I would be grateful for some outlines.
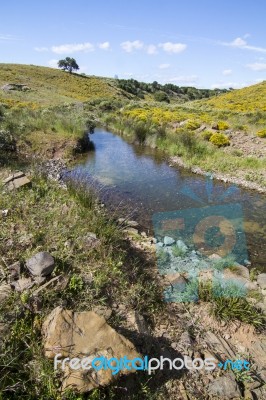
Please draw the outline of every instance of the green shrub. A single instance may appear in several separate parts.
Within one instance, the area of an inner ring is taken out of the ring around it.
[[[201,135],[204,140],[209,141],[211,137],[213,134],[213,132],[208,130],[206,130],[202,132]]]
[[[165,102],[169,103],[170,101],[168,96],[165,92],[159,91],[155,93],[154,96],[155,101],[161,102]]]
[[[140,122],[135,125],[137,126],[134,126],[134,133],[136,138],[139,142],[140,143],[144,143],[147,135],[148,133],[148,129],[145,123]]]
[[[0,130],[0,151],[16,151],[16,142],[14,138],[9,131],[5,130]]]
[[[230,144],[230,142],[229,138],[225,135],[221,133],[214,133],[209,139],[211,143],[219,147],[226,146]]]
[[[229,128],[229,126],[226,122],[222,121],[219,121],[217,124],[218,130],[225,130]]]
[[[198,122],[193,120],[189,120],[185,125],[185,129],[186,128],[190,130],[195,130],[199,128],[201,124]]]
[[[261,138],[266,138],[266,129],[263,129],[257,132],[257,136]]]
[[[166,136],[166,124],[161,124],[163,125],[159,125],[157,129],[156,127],[156,131],[159,137],[161,138],[165,138]]]
[[[187,131],[182,130],[178,135],[178,139],[181,144],[190,152],[188,153],[193,153],[196,146],[197,142],[195,135],[193,132]]]

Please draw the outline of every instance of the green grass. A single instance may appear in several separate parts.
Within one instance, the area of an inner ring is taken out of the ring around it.
[[[90,76],[85,76],[73,73],[72,74],[57,69],[39,66],[16,64],[0,64],[0,87],[8,83],[26,84],[31,90],[25,92],[15,91],[11,91],[5,92],[0,89],[0,102],[11,106],[32,108],[49,107],[66,103],[81,102],[101,98],[124,97],[123,91],[117,88],[112,79]]]
[[[198,104],[206,105],[208,107],[215,110],[222,110],[242,112],[249,112],[266,111],[266,81],[238,90],[234,90],[229,93],[223,94],[219,96],[214,97],[208,100],[199,100]]]
[[[60,151],[61,156],[65,154],[70,157],[78,148],[81,143],[83,137],[89,126],[94,123],[94,114],[81,110],[74,105],[70,104],[69,105],[54,107],[55,108],[33,110],[25,108],[21,109],[12,108],[7,110],[5,107],[2,111],[2,117],[0,120],[0,165],[9,162],[10,157],[5,150],[1,151],[1,145],[7,143],[7,137],[10,143],[16,143],[17,153],[10,151],[10,155],[17,156],[17,158],[25,158],[25,153],[29,156],[38,156],[44,158],[52,158],[55,151]]]
[[[122,231],[111,216],[106,214],[99,205],[96,192],[86,189],[83,185],[64,190],[40,176],[34,175],[32,188],[23,189],[14,193],[1,193],[0,209],[9,209],[9,215],[1,221],[0,240],[0,260],[4,259],[7,266],[18,260],[23,266],[26,260],[38,251],[48,251],[54,256],[56,265],[53,276],[64,275],[69,281],[64,289],[58,290],[53,286],[39,293],[38,298],[41,308],[38,312],[34,306],[36,300],[32,295],[33,289],[27,291],[22,294],[12,293],[7,300],[0,305],[0,322],[8,323],[9,327],[0,356],[0,400],[13,399],[12,387],[16,388],[14,398],[37,399],[62,399],[58,389],[58,377],[53,370],[53,364],[42,356],[41,330],[42,322],[51,310],[60,305],[78,311],[89,310],[98,305],[124,304],[127,309],[138,310],[148,321],[152,321],[154,317],[163,307],[162,292],[159,284],[151,273],[150,268],[145,266],[130,250],[124,239]],[[88,241],[89,232],[95,232],[97,239],[97,246],[91,246]],[[102,398],[104,391],[98,390],[85,398]],[[121,323],[114,318],[109,321],[116,329]],[[76,399],[83,398],[71,393],[63,399]],[[28,276],[25,267],[21,270],[23,276]],[[146,282],[150,282],[148,292]]]
[[[226,287],[222,286],[217,282],[212,284],[211,280],[207,282],[200,282],[198,289],[199,297],[200,301],[209,302],[212,304],[211,312],[215,317],[216,319],[228,322],[234,320],[238,320],[244,323],[250,324],[259,329],[265,329],[266,317],[247,301],[245,297],[239,292],[239,295],[236,293],[240,290],[232,284],[230,284]]]
[[[252,325],[259,329],[265,327],[266,320],[264,315],[261,313],[244,298],[234,297],[228,297],[230,298],[222,297],[217,297],[213,304],[213,313],[216,318],[225,321],[238,320],[244,323]]]

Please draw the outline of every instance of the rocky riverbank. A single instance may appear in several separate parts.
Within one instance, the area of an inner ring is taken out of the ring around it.
[[[198,290],[212,280],[215,272],[214,260],[217,266],[222,261],[218,255],[211,255],[208,260],[204,259],[201,254],[192,249],[180,240],[176,240],[170,237],[162,237],[161,241],[147,236],[143,233],[138,236],[134,226],[135,231],[126,232],[133,246],[144,251],[147,257],[156,257],[158,269],[155,273],[159,278],[164,288],[164,294],[167,304],[164,316],[157,319],[154,328],[154,334],[170,340],[170,345],[172,349],[192,358],[213,356],[223,364],[226,359],[235,359],[244,358],[251,361],[252,367],[248,372],[242,370],[240,379],[237,371],[224,371],[207,373],[200,371],[188,371],[185,379],[181,378],[177,388],[173,383],[169,385],[168,395],[174,398],[180,398],[249,399],[262,399],[266,394],[265,384],[266,376],[265,364],[266,340],[264,333],[256,333],[254,327],[234,319],[226,321],[216,319],[211,311],[212,303],[206,294],[201,298],[198,291],[196,297],[188,299],[181,298],[185,292],[191,278],[196,274],[198,278]],[[246,300],[265,313],[266,307],[266,274],[260,274],[254,280],[250,274],[250,270],[245,266],[235,263],[232,268],[222,268],[224,274],[230,283],[249,291],[255,298],[248,296]],[[189,291],[190,296],[196,293]],[[262,302],[258,302],[259,297]]]
[[[261,193],[266,193],[266,189],[264,185],[261,185],[256,182],[250,181],[244,178],[246,172],[236,171],[236,174],[241,176],[232,176],[228,174],[223,173],[214,172],[210,174],[209,172],[205,171],[199,167],[195,166],[189,166],[183,161],[181,157],[177,156],[169,157],[169,166],[178,166],[187,169],[196,174],[207,176],[211,175],[213,179],[217,179],[226,183],[232,183],[251,190],[255,190]]]

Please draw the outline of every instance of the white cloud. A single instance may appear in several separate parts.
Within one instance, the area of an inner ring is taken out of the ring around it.
[[[170,64],[164,63],[159,65],[159,69],[166,69],[170,67]]]
[[[49,48],[45,47],[35,47],[34,50],[38,52],[45,52],[49,51]]]
[[[157,54],[157,47],[155,45],[151,44],[149,45],[148,45],[146,50],[147,52],[147,54],[152,55]]]
[[[234,47],[242,47],[247,45],[247,42],[241,38],[237,37],[239,38],[237,38],[231,42],[229,44]]]
[[[107,40],[106,42],[101,43],[97,46],[101,49],[104,50],[109,50],[110,48],[110,44]]]
[[[180,53],[186,49],[187,47],[187,45],[182,43],[178,43],[166,42],[164,43],[160,43],[159,46],[160,47],[166,52],[171,53]]]
[[[243,39],[239,37],[228,43],[225,42],[221,44],[232,47],[237,48],[249,50],[259,52],[266,53],[266,48],[259,47],[255,46],[248,45],[246,41]]]
[[[139,41],[140,40],[137,40],[133,41],[126,41],[121,43],[120,45],[123,50],[129,53],[133,51],[134,50],[138,50],[143,48],[144,46],[143,42]]]
[[[47,62],[47,63],[49,67],[53,68],[57,68],[58,66],[58,60],[56,59],[52,59]]]
[[[222,71],[222,74],[225,76],[231,75],[232,74],[232,70],[230,69],[226,69]]]
[[[247,67],[254,71],[265,71],[266,69],[266,63],[254,63],[252,64],[247,64]]]
[[[66,44],[58,46],[52,46],[51,51],[57,54],[70,54],[76,52],[85,52],[94,51],[94,47],[91,43],[87,42],[79,44]]]

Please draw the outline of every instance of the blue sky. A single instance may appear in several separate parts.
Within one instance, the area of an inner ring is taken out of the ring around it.
[[[137,0],[133,2],[117,0],[72,0],[46,0],[41,2],[30,0],[10,0],[1,3],[0,46],[0,62],[55,66],[58,59],[70,56],[75,58],[80,67],[80,71],[87,74],[123,78],[133,78],[144,81],[151,82],[155,80],[161,83],[170,82],[180,86],[190,85],[207,88],[216,87],[241,87],[253,84],[266,79],[266,0],[237,0],[233,1],[187,0]]]

